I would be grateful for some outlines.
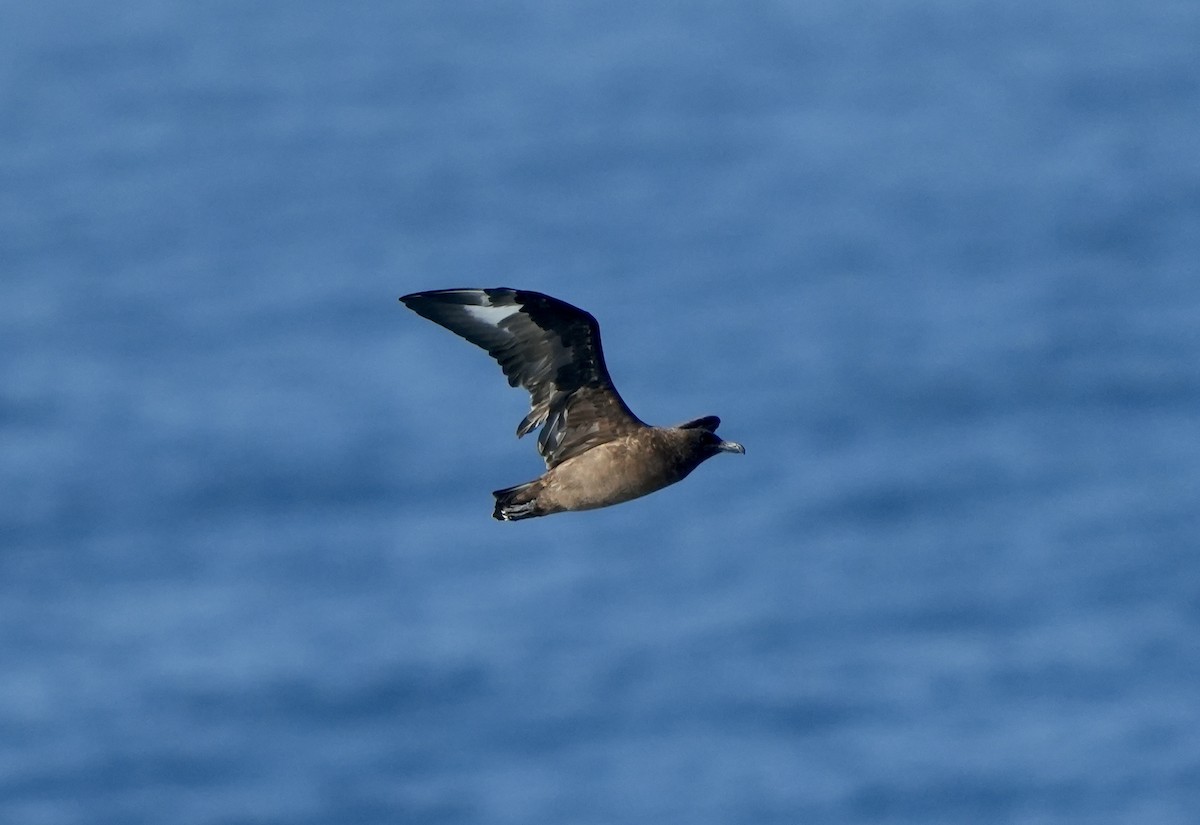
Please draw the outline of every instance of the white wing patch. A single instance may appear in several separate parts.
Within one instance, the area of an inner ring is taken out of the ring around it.
[[[463,308],[470,317],[499,329],[502,321],[520,312],[521,307],[517,305],[499,306],[464,305]]]

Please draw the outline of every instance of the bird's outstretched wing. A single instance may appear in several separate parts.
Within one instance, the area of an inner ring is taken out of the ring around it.
[[[497,360],[512,386],[523,386],[531,395],[531,410],[516,429],[518,438],[544,424],[538,439],[538,449],[549,469],[597,445],[647,426],[631,412],[614,388],[603,360],[598,323],[588,312],[538,292],[506,288],[437,290],[406,295],[400,299],[407,307],[484,349]]]

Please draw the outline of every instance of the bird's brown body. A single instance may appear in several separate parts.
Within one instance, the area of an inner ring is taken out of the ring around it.
[[[625,502],[651,493],[682,480],[711,454],[696,450],[697,430],[644,427],[637,431],[597,446],[550,469],[538,479],[505,491],[498,491],[495,517],[502,520],[547,515],[558,512],[593,509]]]
[[[487,350],[499,363],[512,385],[525,387],[531,394],[531,411],[516,429],[518,437],[540,427],[538,448],[546,462],[548,472],[533,481],[495,492],[495,519],[517,520],[561,512],[601,508],[643,496],[683,479],[703,461],[720,452],[745,452],[739,443],[724,441],[714,433],[720,421],[712,415],[674,427],[650,427],[635,416],[614,389],[605,367],[597,322],[590,314],[557,299],[536,292],[497,288],[440,290],[406,295],[400,299],[411,309]]]

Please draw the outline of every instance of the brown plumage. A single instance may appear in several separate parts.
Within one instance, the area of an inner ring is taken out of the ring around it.
[[[739,443],[722,440],[715,432],[721,420],[712,415],[672,427],[650,427],[635,416],[617,393],[605,367],[598,324],[589,313],[542,293],[507,288],[438,290],[407,295],[399,299],[409,308],[481,347],[499,362],[511,385],[524,387],[531,395],[531,410],[516,429],[518,438],[541,426],[537,446],[547,465],[547,472],[533,481],[494,492],[496,520],[516,520],[572,510],[586,510],[620,503],[655,491],[683,479],[703,461],[720,452],[746,452]]]

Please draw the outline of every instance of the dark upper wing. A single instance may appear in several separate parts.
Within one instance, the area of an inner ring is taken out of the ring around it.
[[[531,410],[517,428],[518,438],[544,424],[538,439],[538,450],[550,468],[597,445],[645,426],[627,407],[612,384],[603,360],[598,324],[589,313],[542,293],[505,288],[440,290],[406,295],[400,299],[407,307],[487,350],[499,363],[512,386],[522,386],[531,393]]]

